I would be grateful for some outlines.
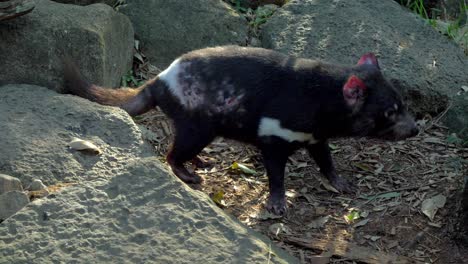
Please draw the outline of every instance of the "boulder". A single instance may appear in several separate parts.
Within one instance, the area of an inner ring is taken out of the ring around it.
[[[446,123],[454,132],[463,133],[468,139],[468,92],[463,92],[462,86],[468,86],[468,59],[461,48],[432,28],[429,24],[394,1],[390,0],[380,1],[367,1],[363,0],[349,1],[303,0],[299,1],[291,1],[275,13],[264,26],[262,32],[262,46],[293,55],[308,58],[317,58],[336,63],[347,64],[355,64],[361,55],[368,52],[376,53],[384,73],[410,100],[410,106],[415,112],[437,114],[446,108],[450,100],[451,107],[445,118]]]
[[[118,0],[52,0],[55,2],[66,4],[71,4],[84,6],[98,3],[102,3],[106,4],[110,6],[114,6]]]
[[[46,0],[37,0],[35,10],[27,15],[8,21],[3,21],[0,25],[0,85],[11,83],[23,83],[39,85],[58,91],[63,90],[63,83],[62,60],[65,55],[75,60],[84,74],[93,82],[107,86],[118,86],[121,78],[130,69],[133,57],[133,30],[130,21],[123,15],[116,12],[109,6],[102,4],[96,4],[85,7],[62,4]]]
[[[0,224],[0,262],[11,263],[26,263],[32,260],[39,263],[60,262],[131,263],[268,263],[297,263],[295,259],[276,247],[265,237],[255,232],[223,212],[205,194],[191,189],[166,170],[154,155],[150,146],[142,141],[140,131],[129,116],[118,108],[97,105],[84,99],[69,95],[61,95],[45,88],[26,85],[7,85],[0,88],[0,149],[9,149],[8,153],[0,152],[0,167],[10,173],[29,181],[33,175],[48,182],[69,181],[69,186],[42,199],[35,200],[22,210]],[[67,149],[67,144],[73,136],[94,142],[102,151],[99,156]]]
[[[34,179],[31,183],[27,188],[27,190],[32,191],[38,191],[45,190],[47,188],[43,183],[42,181],[38,179]]]
[[[231,44],[246,44],[247,36],[247,21],[237,13],[227,4],[220,0],[193,0],[189,1],[169,0],[133,0],[118,9],[130,18],[134,26],[137,38],[141,40],[142,49],[144,53],[149,59],[151,63],[159,67],[163,68],[167,66],[176,58],[182,54],[192,50],[212,46]]]
[[[29,203],[29,199],[27,195],[23,192],[19,191],[9,191],[11,192],[7,192],[0,195],[0,222],[4,220],[13,215],[20,210]]]
[[[96,171],[101,171],[105,168],[110,171],[118,171],[122,166],[123,160],[130,160],[142,156],[152,156],[153,150],[142,141],[139,131],[128,114],[116,108],[101,106],[84,99],[75,96],[58,94],[42,87],[27,85],[8,85],[0,87],[0,136],[0,149],[9,151],[0,151],[0,167],[4,173],[17,177],[26,186],[35,179],[40,178],[47,186],[60,182],[77,182],[83,180],[83,175]],[[68,144],[74,137],[90,141],[103,150],[103,155],[84,155],[80,152],[69,149]],[[97,173],[92,177],[102,177],[102,173]]]
[[[7,192],[14,191],[21,191],[23,190],[22,185],[20,180],[14,177],[8,175],[2,174],[0,174],[0,195]]]

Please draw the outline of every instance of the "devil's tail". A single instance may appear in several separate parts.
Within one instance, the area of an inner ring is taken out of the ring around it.
[[[140,115],[150,110],[156,106],[156,102],[151,94],[150,89],[151,85],[154,85],[154,81],[150,81],[135,89],[130,88],[110,89],[100,87],[90,83],[84,78],[82,76],[76,65],[68,58],[64,58],[64,65],[65,92],[79,96],[100,104],[113,106],[117,106],[123,109],[132,116]]]

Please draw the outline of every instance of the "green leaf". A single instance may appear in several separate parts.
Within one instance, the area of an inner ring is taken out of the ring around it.
[[[351,165],[353,165],[358,168],[364,171],[372,172],[374,171],[371,167],[367,165],[362,163],[355,162]]]
[[[448,139],[446,139],[449,144],[459,144],[463,141],[454,133],[450,134],[447,138]]]
[[[339,147],[337,145],[329,143],[330,144],[328,144],[330,149],[333,150],[337,150]]]
[[[360,215],[359,211],[353,210],[349,213],[350,214],[345,215],[345,220],[346,218],[347,222],[351,223],[352,222],[360,217]]]
[[[215,203],[221,206],[225,206],[226,204],[224,200],[224,192],[221,190],[213,194],[212,199]]]

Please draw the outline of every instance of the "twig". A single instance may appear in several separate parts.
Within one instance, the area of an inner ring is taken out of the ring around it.
[[[430,129],[430,128],[441,120],[444,115],[445,117],[445,115],[451,107],[452,106],[451,102],[449,102],[447,108],[435,118],[433,120],[428,126],[423,129],[420,134],[425,132]]]
[[[373,249],[360,246],[340,238],[329,240],[316,238],[304,239],[293,237],[285,237],[284,242],[301,247],[324,253],[330,256],[337,256],[343,259],[347,259],[360,262],[376,264],[387,263],[421,263],[419,261],[406,257],[390,253],[381,252]]]

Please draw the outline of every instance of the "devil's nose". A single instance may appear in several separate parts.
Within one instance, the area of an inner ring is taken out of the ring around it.
[[[410,133],[411,137],[416,136],[419,132],[419,128],[416,126],[415,126],[411,129]]]

